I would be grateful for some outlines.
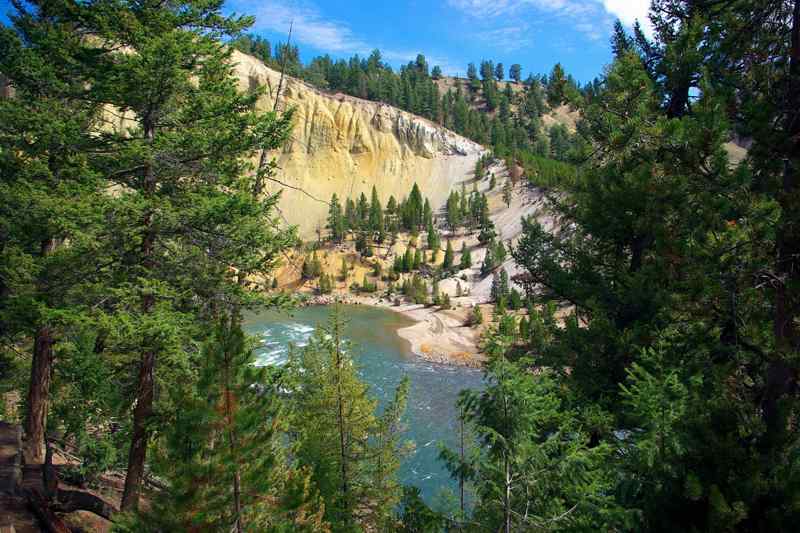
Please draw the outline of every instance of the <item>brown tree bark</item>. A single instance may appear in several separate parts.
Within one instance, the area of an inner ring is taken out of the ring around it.
[[[27,464],[41,463],[44,457],[43,452],[46,422],[49,403],[49,395],[52,372],[54,340],[51,329],[47,326],[42,326],[36,333],[34,341],[33,356],[30,379],[27,397],[27,410],[24,425],[25,439],[23,445],[23,456]]]
[[[798,168],[800,164],[800,0],[794,2],[792,27],[788,92],[786,99],[786,112],[785,145],[781,147],[784,154],[784,165],[783,186],[777,197],[782,212],[777,234],[776,276],[778,280],[775,293],[773,322],[775,345],[775,352],[768,368],[763,399],[763,413],[767,428],[767,445],[773,443],[786,429],[786,423],[780,412],[780,401],[787,396],[798,392],[798,368],[790,363],[792,353],[800,351],[800,331],[798,325],[800,310],[800,191],[798,187]]]
[[[141,356],[138,377],[136,400],[133,416],[132,436],[125,482],[121,505],[121,511],[130,511],[138,509],[141,487],[143,479],[147,448],[151,431],[146,427],[153,411],[154,389],[154,375],[156,360],[156,351],[148,345],[148,339],[143,339],[144,349]],[[148,211],[142,219],[143,237],[140,251],[142,265],[147,272],[154,268],[153,248],[156,236],[153,224],[153,213]],[[154,195],[156,188],[156,177],[152,165],[147,165],[144,174],[144,193],[149,198]],[[143,315],[150,314],[156,300],[151,293],[142,294],[141,311]],[[143,121],[145,137],[151,145],[155,135],[155,130],[152,120],[146,117]]]

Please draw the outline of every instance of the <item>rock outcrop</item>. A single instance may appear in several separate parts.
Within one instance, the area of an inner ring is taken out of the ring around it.
[[[416,182],[435,208],[441,207],[454,185],[471,177],[477,160],[484,151],[481,146],[427,120],[387,105],[338,94],[326,94],[301,81],[286,77],[281,88],[278,109],[294,108],[294,126],[290,141],[279,153],[272,154],[279,164],[275,179],[299,190],[270,182],[268,190],[272,192],[282,190],[280,209],[287,222],[298,225],[302,236],[309,238],[320,228],[324,228],[328,207],[326,203],[334,192],[344,201],[347,197],[357,198],[363,191],[368,197],[374,184],[384,205],[391,194],[400,200]],[[265,94],[257,106],[263,110],[272,111],[281,75],[252,57],[234,51],[235,71],[243,89],[265,86]],[[305,192],[322,201],[310,198]]]

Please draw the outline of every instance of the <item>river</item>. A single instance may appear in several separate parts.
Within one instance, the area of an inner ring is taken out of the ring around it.
[[[459,391],[466,388],[476,389],[482,387],[482,375],[479,370],[432,364],[411,354],[407,342],[397,336],[396,329],[413,324],[411,320],[393,311],[367,306],[342,306],[343,313],[349,322],[345,331],[345,336],[355,344],[355,359],[360,368],[361,377],[370,387],[371,393],[382,405],[392,397],[395,389],[403,376],[408,375],[411,381],[406,414],[406,438],[415,443],[415,451],[403,461],[400,472],[401,483],[419,486],[426,501],[431,502],[443,488],[455,489],[455,484],[438,458],[440,443],[455,449],[458,434],[456,402]],[[329,308],[314,306],[299,309],[290,313],[266,312],[246,318],[246,330],[260,339],[262,344],[257,353],[262,364],[280,364],[286,361],[289,342],[299,346],[305,345],[317,324],[326,320]]]

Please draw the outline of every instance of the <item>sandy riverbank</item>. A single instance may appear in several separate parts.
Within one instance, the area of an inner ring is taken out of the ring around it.
[[[386,299],[345,294],[323,296],[315,296],[308,300],[308,305],[331,305],[337,300],[344,304],[357,305],[366,305],[384,308],[399,313],[413,320],[416,324],[396,330],[399,337],[409,342],[411,352],[420,358],[436,363],[471,367],[476,368],[481,367],[485,361],[485,356],[480,352],[479,345],[482,328],[472,328],[464,325],[468,316],[472,302],[465,298],[463,302],[455,302],[455,307],[450,310],[442,310],[438,307],[413,304],[405,304],[397,305]]]

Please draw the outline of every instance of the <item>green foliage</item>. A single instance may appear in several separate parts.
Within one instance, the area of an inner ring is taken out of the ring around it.
[[[420,488],[413,486],[405,486],[403,489],[403,496],[400,503],[399,519],[402,525],[399,531],[402,533],[437,533],[443,530],[446,523],[445,518],[440,514],[434,511],[425,503],[420,494]]]
[[[316,251],[314,251],[311,257],[306,257],[301,268],[301,273],[302,279],[307,280],[314,279],[320,276],[322,272],[322,265],[317,255]]]
[[[332,276],[326,273],[321,273],[318,283],[318,292],[323,295],[332,293],[334,280],[333,282]]]
[[[561,400],[557,385],[550,373],[543,371],[532,373],[506,359],[504,355],[512,339],[495,331],[490,335],[487,346],[492,359],[486,371],[487,385],[483,391],[465,393],[460,401],[465,422],[469,425],[477,441],[470,454],[464,458],[451,451],[443,455],[454,477],[465,471],[478,499],[469,521],[477,523],[481,530],[494,531],[534,530],[538,529],[574,531],[604,530],[615,527],[617,515],[608,511],[613,508],[609,494],[611,482],[604,474],[603,465],[609,456],[610,449],[606,446],[590,447],[577,419],[569,412],[561,409]],[[596,513],[596,509],[606,509],[604,513]]]
[[[786,530],[796,518],[797,483],[795,453],[800,443],[791,421],[800,408],[796,394],[785,394],[775,380],[777,368],[796,369],[797,349],[775,325],[798,312],[786,310],[785,301],[800,301],[795,281],[773,291],[756,281],[756,273],[793,262],[786,243],[799,242],[787,221],[797,219],[797,204],[787,200],[787,176],[794,178],[796,166],[775,164],[776,159],[796,160],[796,146],[789,148],[790,131],[778,117],[796,117],[797,113],[776,102],[790,94],[777,88],[788,74],[769,60],[747,65],[749,54],[777,57],[792,47],[780,34],[798,21],[788,17],[779,29],[760,25],[761,16],[788,16],[787,7],[747,2],[696,6],[687,2],[653,2],[656,41],[649,41],[638,26],[630,38],[618,24],[614,39],[616,59],[601,82],[585,88],[586,102],[573,149],[586,158],[579,173],[565,173],[551,182],[560,197],[551,199],[550,210],[568,232],[557,236],[528,220],[514,257],[526,272],[522,279],[529,297],[550,305],[529,313],[526,348],[539,366],[553,369],[565,403],[562,412],[576,412],[595,443],[615,450],[604,467],[614,483],[614,502],[628,511],[629,529],[645,531],[709,531]],[[747,160],[734,166],[722,147],[733,135],[732,128],[754,135]],[[551,82],[553,102],[571,99],[558,91],[570,83]],[[557,306],[566,312],[562,324],[553,318]],[[777,379],[785,385],[796,379]]]
[[[445,270],[449,270],[453,267],[454,259],[454,252],[452,246],[451,240],[448,240],[445,252],[442,268]]]
[[[459,268],[462,270],[471,268],[472,264],[471,253],[469,249],[466,245],[466,240],[462,244]]]
[[[254,367],[255,357],[236,318],[222,321],[215,329],[213,337],[207,342],[200,360],[199,378],[191,391],[191,385],[183,387],[184,394],[164,436],[165,444],[156,462],[158,473],[170,482],[170,489],[155,500],[153,509],[143,515],[143,527],[152,531],[156,526],[167,530],[188,529],[221,530],[236,524],[246,531],[282,530],[313,531],[321,525],[319,502],[308,490],[304,474],[288,466],[285,451],[280,441],[286,425],[279,397],[279,376],[269,367]]]
[[[474,305],[470,314],[467,321],[467,326],[473,327],[479,325],[483,324],[484,320],[482,311],[479,305]]]
[[[506,179],[503,188],[503,200],[508,209],[513,198],[513,186],[510,179]]]
[[[379,417],[376,411],[377,403],[369,396],[367,386],[359,380],[356,365],[352,358],[352,347],[343,337],[344,325],[336,308],[332,313],[328,323],[316,331],[305,348],[290,352],[289,370],[292,394],[290,398],[291,420],[290,433],[295,445],[295,455],[300,465],[307,466],[325,504],[325,517],[336,531],[351,531],[355,527],[384,529],[393,524],[393,512],[401,497],[401,490],[396,481],[397,467],[407,448],[399,441],[402,430],[401,418],[405,409],[408,381],[403,381],[397,390],[394,399]]]

